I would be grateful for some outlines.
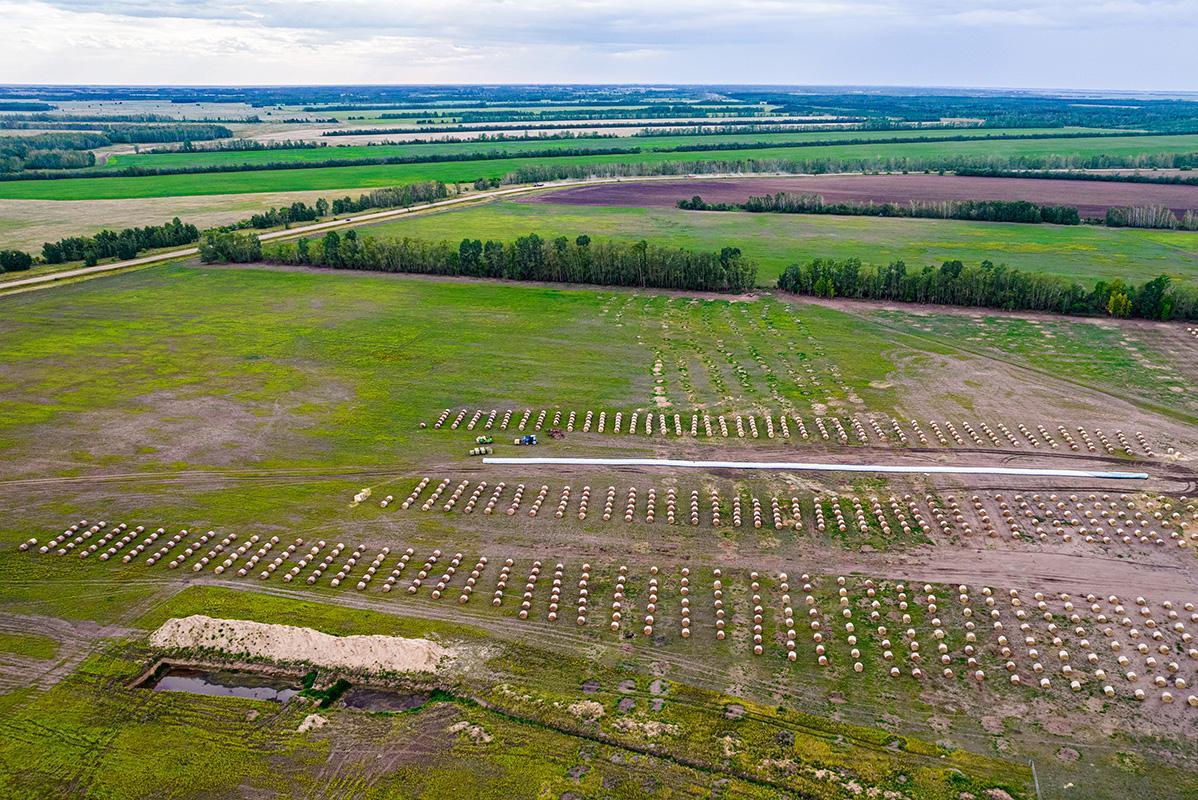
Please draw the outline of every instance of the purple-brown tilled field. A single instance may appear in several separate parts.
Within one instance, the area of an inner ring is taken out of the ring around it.
[[[749,196],[785,192],[819,194],[829,203],[851,201],[891,202],[969,200],[1026,200],[1040,204],[1076,206],[1083,217],[1101,217],[1109,207],[1166,205],[1179,215],[1190,209],[1198,209],[1198,186],[1096,181],[899,174],[893,175],[836,175],[801,177],[683,179],[676,181],[635,181],[571,188],[539,195],[526,201],[561,204],[654,207],[673,207],[679,200],[697,195],[712,203],[744,202]]]

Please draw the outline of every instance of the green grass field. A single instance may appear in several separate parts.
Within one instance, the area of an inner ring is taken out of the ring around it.
[[[338,146],[338,137],[326,137],[327,147],[285,150],[207,152],[115,155],[94,171],[108,171],[132,166],[170,168],[197,166],[319,161],[333,159],[376,158],[431,154],[453,154],[497,151],[515,154],[530,151],[573,149],[599,149],[617,147],[637,147],[645,151],[655,148],[703,144],[810,141],[814,142],[845,139],[932,138],[963,136],[982,138],[1006,134],[1045,133],[1042,129],[930,129],[932,130],[810,132],[708,135],[696,136],[617,137],[566,139],[547,139],[540,141],[449,141],[415,144]],[[1091,140],[1067,140],[1082,149],[1092,146]],[[1099,130],[1076,128],[1068,131],[1079,132]]]
[[[266,702],[149,691],[128,686],[149,654],[136,644],[109,648],[87,660],[78,672],[45,694],[0,696],[7,736],[0,739],[0,777],[13,793],[54,796],[87,785],[89,794],[118,798],[163,797],[163,787],[185,776],[188,791],[219,795],[241,791],[327,792],[329,765],[349,767],[333,779],[337,790],[358,797],[421,797],[470,782],[472,797],[542,797],[577,791],[591,796],[640,797],[652,786],[658,793],[688,795],[699,787],[713,786],[734,797],[770,798],[782,791],[838,798],[844,780],[902,788],[903,795],[918,800],[958,800],[961,791],[985,792],[996,786],[1018,798],[1030,797],[1030,770],[1007,759],[817,715],[781,704],[771,707],[672,681],[653,681],[651,673],[613,653],[580,658],[548,655],[534,646],[490,643],[478,670],[449,692],[403,714],[372,714],[334,709],[318,710],[329,722],[319,734],[297,734],[303,716],[316,710],[297,701],[283,708]],[[466,627],[399,618],[388,611],[361,610],[207,587],[184,590],[137,624],[152,627],[161,619],[193,613],[218,613],[230,618],[303,625],[342,635],[360,632],[439,636],[470,648],[483,642],[478,632]],[[605,711],[596,722],[582,723],[567,710],[585,680],[600,688],[588,696]],[[620,724],[630,720],[659,722],[669,732],[651,740]],[[483,730],[485,737],[456,736],[462,720]],[[649,711],[650,697],[661,697],[660,708]],[[729,720],[725,708],[740,708],[740,716]],[[100,752],[88,748],[97,739],[106,743]],[[635,712],[618,704],[634,697]]]
[[[497,707],[493,712],[455,701],[392,717],[330,710],[331,727],[315,737],[295,735],[304,708],[134,690],[127,683],[151,658],[138,641],[99,649],[75,672],[48,692],[0,694],[0,782],[18,796],[59,795],[75,787],[113,798],[160,796],[166,769],[211,795],[316,786],[325,764],[339,765],[337,789],[360,796],[411,796],[462,784],[464,763],[474,769],[478,797],[524,797],[530,782],[555,797],[580,786],[608,796],[643,796],[643,772],[618,742],[646,743],[618,727],[621,718],[658,721],[687,732],[656,739],[660,754],[707,766],[651,763],[664,788],[693,787],[731,775],[727,794],[820,793],[814,769],[841,769],[917,800],[951,800],[1001,785],[1015,797],[1027,796],[1025,763],[1031,756],[1054,785],[1101,776],[1112,797],[1136,784],[1161,797],[1184,797],[1194,781],[1176,768],[1125,774],[1119,768],[1128,756],[1157,766],[1162,749],[1189,752],[1171,739],[1141,743],[1088,731],[1101,744],[1076,763],[1056,763],[1057,741],[1036,715],[1011,720],[1000,735],[982,728],[970,704],[1040,708],[1047,700],[998,681],[979,699],[962,674],[944,690],[912,679],[892,680],[880,668],[881,635],[862,626],[860,646],[871,666],[860,675],[847,668],[847,642],[829,614],[828,640],[836,667],[825,672],[808,656],[790,664],[781,653],[778,584],[768,573],[767,656],[750,657],[741,620],[727,641],[671,636],[660,644],[611,636],[604,625],[530,629],[571,636],[554,655],[499,634],[515,621],[516,607],[452,601],[294,584],[295,597],[250,593],[248,589],[286,590],[280,581],[184,588],[192,572],[17,552],[14,544],[84,516],[156,526],[414,546],[422,556],[434,547],[515,560],[521,580],[533,558],[595,561],[594,597],[610,593],[614,565],[628,558],[639,581],[629,587],[629,603],[643,603],[645,565],[662,564],[662,626],[668,626],[680,595],[677,565],[691,563],[696,587],[709,587],[714,563],[814,566],[820,607],[833,610],[837,590],[821,555],[917,543],[807,532],[503,518],[381,509],[374,500],[350,508],[349,496],[363,486],[402,497],[420,474],[445,475],[476,465],[463,454],[474,433],[420,430],[443,407],[646,409],[660,396],[677,408],[770,408],[785,400],[807,417],[819,411],[949,414],[950,402],[921,390],[930,359],[951,359],[966,373],[976,365],[953,351],[961,324],[928,316],[896,332],[896,320],[804,303],[688,298],[654,292],[431,280],[389,275],[174,265],[0,299],[0,456],[6,465],[0,533],[0,610],[150,629],[168,617],[198,613],[314,626],[331,632],[446,636],[472,643],[494,635],[471,692]],[[661,452],[675,446],[699,454],[712,445],[577,433],[544,448],[561,454]],[[588,678],[606,715],[590,730],[622,739],[602,745],[560,731]],[[437,753],[378,772],[358,767],[413,740],[437,742]],[[1092,378],[1084,337],[1070,335],[1067,357],[1051,363],[1064,374]],[[789,481],[717,478],[746,496],[796,489]],[[579,472],[579,485],[660,485],[655,477]],[[445,732],[463,717],[494,738],[484,745]],[[728,589],[729,603],[743,616],[750,587],[742,574]],[[662,709],[651,711],[653,677],[665,671],[670,684]],[[882,480],[857,485],[828,478],[838,492],[886,492]],[[513,470],[505,480],[560,484],[561,476]],[[1047,419],[1077,410],[1083,397],[1036,410]],[[1076,717],[1078,701],[1061,685],[1050,700]],[[0,649],[48,652],[49,644],[20,638]],[[1102,724],[1116,724],[1128,710],[1122,702],[1103,710]],[[754,444],[728,441],[719,451],[751,454]],[[1093,355],[1111,359],[1114,342],[1104,336]],[[909,624],[925,632],[930,623],[917,607]],[[591,766],[578,784],[568,772],[582,760]],[[956,624],[947,642],[959,653],[963,630]],[[734,720],[722,710],[734,701],[748,712]],[[803,484],[805,516],[811,519],[810,487]],[[854,577],[853,602],[867,609]],[[617,705],[630,693],[634,713]],[[795,451],[822,453],[815,443]]]
[[[1163,273],[1192,280],[1198,278],[1198,233],[1104,228],[907,219],[737,213],[563,205],[544,203],[500,201],[476,207],[396,220],[362,229],[366,235],[407,236],[458,241],[465,237],[509,240],[532,231],[546,237],[578,234],[636,240],[644,237],[657,243],[712,251],[728,245],[738,246],[759,263],[759,284],[770,285],[786,266],[818,257],[859,258],[865,263],[882,264],[901,259],[911,267],[957,259],[974,264],[987,259],[1021,269],[1059,275],[1088,286],[1101,279],[1122,278],[1136,283]]]
[[[367,166],[112,178],[84,178],[42,181],[14,181],[0,183],[0,198],[27,199],[107,199],[319,189],[353,186],[368,188],[422,180],[469,183],[479,178],[499,178],[523,166],[539,163],[537,159],[508,158],[474,162],[445,162],[425,164]],[[761,159],[814,159],[965,156],[986,157],[1114,154],[1186,153],[1198,150],[1198,135],[1082,139],[937,142],[902,144],[848,145],[681,153],[650,152],[633,155],[570,156],[552,159],[553,164],[572,165]]]
[[[27,657],[32,659],[45,660],[53,658],[58,650],[58,643],[52,638],[36,634],[17,634],[5,632],[0,632],[0,659],[4,658],[5,654],[9,654]]]

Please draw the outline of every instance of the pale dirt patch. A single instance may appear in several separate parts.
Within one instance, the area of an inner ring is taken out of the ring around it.
[[[301,734],[318,729],[324,726],[328,723],[328,719],[316,714],[309,714],[300,724],[296,732]]]
[[[493,738],[484,728],[476,724],[463,720],[456,723],[448,728],[449,733],[465,733],[475,744],[483,744],[491,742]]]
[[[596,701],[586,700],[573,703],[568,707],[568,711],[577,718],[585,720],[596,720],[604,715],[604,709],[602,705]]]
[[[677,725],[651,720],[641,720],[625,717],[618,720],[615,724],[615,728],[623,733],[634,734],[647,738],[655,738],[665,735],[675,735],[681,731]]]
[[[998,734],[1004,732],[1004,725],[1001,717],[991,716],[982,716],[980,721],[983,729],[990,733]]]
[[[164,649],[210,649],[237,656],[268,659],[277,662],[296,662],[359,672],[435,672],[445,659],[453,657],[455,651],[428,640],[376,635],[334,636],[308,628],[240,620],[214,619],[201,614],[188,617],[170,619],[150,636],[151,646]]]

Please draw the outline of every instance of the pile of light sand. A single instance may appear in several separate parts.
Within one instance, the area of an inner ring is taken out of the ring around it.
[[[230,655],[267,659],[279,662],[303,662],[318,666],[362,672],[433,672],[453,651],[428,640],[375,635],[334,636],[308,628],[240,620],[216,619],[201,615],[170,619],[150,636],[151,646],[166,649],[213,649]]]
[[[320,715],[310,714],[302,721],[296,732],[299,733],[306,733],[320,728],[327,724],[328,720]]]

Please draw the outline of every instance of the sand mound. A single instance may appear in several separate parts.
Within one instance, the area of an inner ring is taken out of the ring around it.
[[[239,620],[216,619],[201,615],[170,619],[150,636],[151,646],[166,649],[211,649],[232,655],[267,659],[279,662],[301,662],[319,666],[363,672],[433,672],[452,651],[429,640],[375,635],[335,636],[307,628]]]
[[[329,721],[321,715],[311,714],[305,717],[305,718],[297,729],[296,733],[304,733],[321,728]]]

